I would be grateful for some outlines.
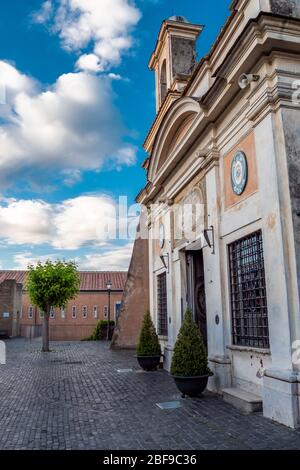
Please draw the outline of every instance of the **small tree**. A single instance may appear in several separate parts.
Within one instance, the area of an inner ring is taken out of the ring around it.
[[[202,336],[198,327],[193,320],[191,311],[189,308],[186,312],[184,321],[181,327],[174,349],[171,367],[171,374],[175,376],[191,377],[204,375],[210,372],[208,366],[207,352],[204,344]]]
[[[26,286],[31,303],[40,309],[44,313],[43,317],[43,331],[42,352],[49,352],[49,320],[51,307],[64,308],[69,300],[73,299],[78,294],[80,283],[80,279],[77,270],[77,265],[73,262],[59,261],[55,262],[47,261],[44,265],[40,262],[35,266],[28,266],[29,271]]]
[[[138,344],[137,351],[138,356],[161,356],[161,349],[158,337],[149,311],[147,311],[144,316],[142,327]]]

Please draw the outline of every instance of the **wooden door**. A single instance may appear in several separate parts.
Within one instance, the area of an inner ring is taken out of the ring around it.
[[[194,319],[198,326],[202,334],[206,347],[207,345],[207,320],[206,309],[205,286],[204,263],[202,250],[197,251],[192,251],[187,253],[187,275],[188,283],[187,302],[193,313]]]

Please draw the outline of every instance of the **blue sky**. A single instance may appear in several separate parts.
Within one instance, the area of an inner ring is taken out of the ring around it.
[[[154,76],[148,69],[148,60],[154,47],[162,20],[175,14],[185,16],[192,22],[204,24],[205,28],[198,42],[198,58],[207,53],[229,14],[230,0],[212,0],[208,2],[188,0],[75,0],[2,0],[0,22],[0,102],[2,97],[0,108],[0,265],[2,269],[20,269],[37,260],[64,258],[77,260],[82,270],[127,269],[132,245],[130,240],[103,240],[102,232],[108,224],[113,229],[114,204],[120,196],[127,196],[129,205],[134,203],[134,198],[145,182],[145,176],[140,163],[146,158],[141,145],[155,115]]]

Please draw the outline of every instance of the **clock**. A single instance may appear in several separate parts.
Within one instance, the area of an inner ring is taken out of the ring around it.
[[[162,224],[160,224],[159,231],[159,238],[160,248],[163,248],[165,241],[165,232],[164,225]]]
[[[248,168],[247,159],[245,153],[239,150],[235,155],[232,161],[231,170],[231,181],[233,192],[237,195],[241,195],[244,191],[246,187],[248,178]]]

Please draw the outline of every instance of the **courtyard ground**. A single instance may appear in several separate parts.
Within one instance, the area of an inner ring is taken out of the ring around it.
[[[245,415],[209,392],[204,397],[193,399],[181,399],[171,377],[164,371],[145,373],[139,370],[132,351],[111,352],[106,342],[78,342],[51,343],[51,354],[42,354],[40,340],[7,340],[7,364],[0,367],[0,449],[112,449],[181,450],[202,449],[300,449],[300,431],[294,431],[264,418],[260,413]],[[155,404],[179,399],[181,408],[162,410]]]

